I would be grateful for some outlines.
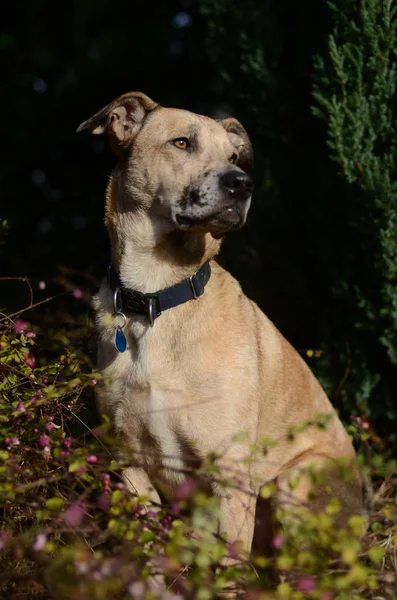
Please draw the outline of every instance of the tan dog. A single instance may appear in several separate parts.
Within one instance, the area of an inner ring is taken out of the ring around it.
[[[218,121],[186,111],[161,107],[140,92],[122,95],[78,128],[95,134],[108,133],[112,150],[119,159],[108,186],[106,202],[106,224],[109,230],[115,281],[104,282],[96,300],[100,366],[105,382],[99,392],[99,410],[109,416],[117,434],[137,458],[124,475],[130,488],[159,502],[158,490],[170,495],[182,484],[191,468],[199,466],[205,455],[217,452],[222,476],[236,476],[240,483],[226,492],[214,481],[210,483],[211,492],[221,496],[220,528],[230,541],[241,540],[247,553],[251,548],[255,519],[255,504],[261,485],[275,481],[279,497],[291,498],[290,480],[302,467],[333,464],[342,457],[353,466],[350,482],[337,477],[337,467],[329,468],[328,489],[320,490],[315,507],[326,501],[327,494],[336,493],[342,505],[341,521],[361,509],[361,483],[354,462],[353,446],[326,396],[306,364],[261,311],[243,293],[237,281],[212,259],[218,252],[223,234],[244,224],[251,199],[252,181],[244,171],[252,160],[251,143],[242,125],[233,118]],[[165,310],[154,320],[152,294],[188,279],[211,259],[211,279],[198,290],[201,296]],[[120,289],[138,291],[146,303],[138,315],[120,304]],[[293,490],[292,501],[306,503],[313,484],[306,478]],[[277,442],[267,453],[252,450],[266,439]],[[116,326],[121,340],[128,343],[126,351],[116,349],[114,339]],[[330,416],[325,429],[314,425],[319,414]],[[290,429],[312,421],[301,433],[291,436]],[[238,432],[247,432],[246,442],[236,441]]]

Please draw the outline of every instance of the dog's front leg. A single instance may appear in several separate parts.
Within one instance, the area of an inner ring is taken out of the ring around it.
[[[226,538],[228,543],[228,554],[221,560],[221,565],[225,567],[237,564],[248,557],[251,549],[254,531],[256,498],[254,494],[249,490],[249,485],[246,490],[240,489],[227,489],[225,494],[221,496],[219,527],[219,532],[221,536]],[[230,582],[226,584],[219,597],[223,599],[234,599],[240,597],[243,591],[240,583],[234,582]]]
[[[127,467],[122,474],[123,481],[128,490],[134,495],[147,497],[155,506],[145,502],[143,504],[145,511],[160,511],[161,500],[157,491],[152,484],[148,475],[142,468],[136,467]],[[152,557],[148,561],[148,566],[152,569],[154,574],[147,579],[145,585],[147,585],[146,592],[157,597],[163,597],[166,591],[164,575],[161,573],[155,573],[158,567],[153,564]]]
[[[161,501],[158,493],[151,482],[149,476],[142,468],[136,467],[127,467],[123,472],[122,476],[124,484],[130,492],[139,496],[144,496],[148,497],[150,501],[160,506]]]
[[[245,558],[249,555],[251,548],[253,538],[255,519],[256,496],[247,484],[246,489],[233,489],[227,490],[225,495],[221,499],[221,507],[219,529],[219,533],[225,536],[229,544],[233,545],[236,544],[236,548],[231,549],[230,555],[224,559],[223,564],[233,564],[239,561],[236,553],[241,552]]]

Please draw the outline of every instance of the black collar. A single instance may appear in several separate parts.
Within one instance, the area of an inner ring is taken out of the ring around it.
[[[120,313],[128,312],[146,315],[149,319],[150,325],[153,326],[155,319],[160,316],[162,312],[169,309],[201,296],[204,292],[205,287],[211,276],[211,270],[209,261],[201,266],[196,273],[177,284],[155,293],[144,293],[124,287],[117,272],[111,264],[109,270],[108,282],[113,293],[114,303],[114,313]]]

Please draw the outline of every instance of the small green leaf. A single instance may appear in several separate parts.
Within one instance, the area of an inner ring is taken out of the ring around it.
[[[77,472],[82,465],[83,464],[82,462],[78,460],[70,464],[68,470],[71,473]]]
[[[369,549],[368,554],[370,560],[376,564],[379,564],[382,560],[385,554],[385,550],[383,547],[379,546],[374,546]]]
[[[48,499],[46,502],[46,507],[50,510],[57,510],[61,509],[64,505],[64,499],[59,497],[55,497]]]
[[[269,498],[273,495],[274,491],[274,486],[271,484],[266,484],[268,485],[263,485],[260,489],[260,494],[264,499],[268,499]]]
[[[287,600],[291,598],[291,594],[292,592],[291,587],[288,583],[284,582],[281,582],[277,587],[277,597],[281,600]]]
[[[282,555],[277,558],[277,565],[280,569],[288,571],[289,570],[293,567],[294,563],[294,559],[292,556]]]
[[[140,537],[140,542],[143,543],[150,542],[148,541],[153,541],[156,537],[156,535],[154,531],[147,530],[142,533]]]

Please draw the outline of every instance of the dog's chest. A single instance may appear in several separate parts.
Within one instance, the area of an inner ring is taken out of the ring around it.
[[[152,387],[146,392],[139,392],[131,388],[130,392],[137,414],[137,441],[148,470],[156,474],[154,476],[160,486],[162,484],[170,490],[175,489],[182,483],[185,477],[186,470],[194,466],[198,466],[207,449],[207,441],[198,420],[194,418],[194,407],[190,406],[189,412],[189,400],[176,390],[166,390]]]
[[[149,467],[160,467],[166,484],[173,488],[183,480],[183,473],[188,463],[198,459],[197,447],[204,453],[208,448],[207,431],[202,426],[200,417],[197,412],[197,402],[190,394],[176,363],[169,365],[163,354],[161,361],[146,353],[133,356],[121,356],[116,359],[118,376],[111,394],[113,398],[117,395],[117,406],[115,412],[115,424],[117,429],[122,432],[125,439],[131,440],[131,445],[137,447]],[[121,390],[119,382],[123,382]]]
[[[209,453],[226,450],[230,446],[233,435],[236,431],[247,430],[251,424],[246,422],[248,413],[237,410],[240,393],[237,385],[245,376],[242,370],[226,368],[215,352],[208,361],[208,348],[212,338],[201,337],[188,344],[184,343],[191,332],[191,324],[180,321],[173,323],[174,316],[171,312],[159,318],[153,329],[147,329],[147,323],[136,323],[132,332],[127,327],[128,347],[127,352],[116,354],[111,334],[102,336],[99,357],[100,366],[106,381],[100,401],[102,411],[108,413],[116,428],[129,447],[137,450],[144,459],[146,468],[159,467],[169,487],[176,487],[183,479],[183,472],[192,465],[197,466]],[[239,364],[245,364],[243,359]]]

